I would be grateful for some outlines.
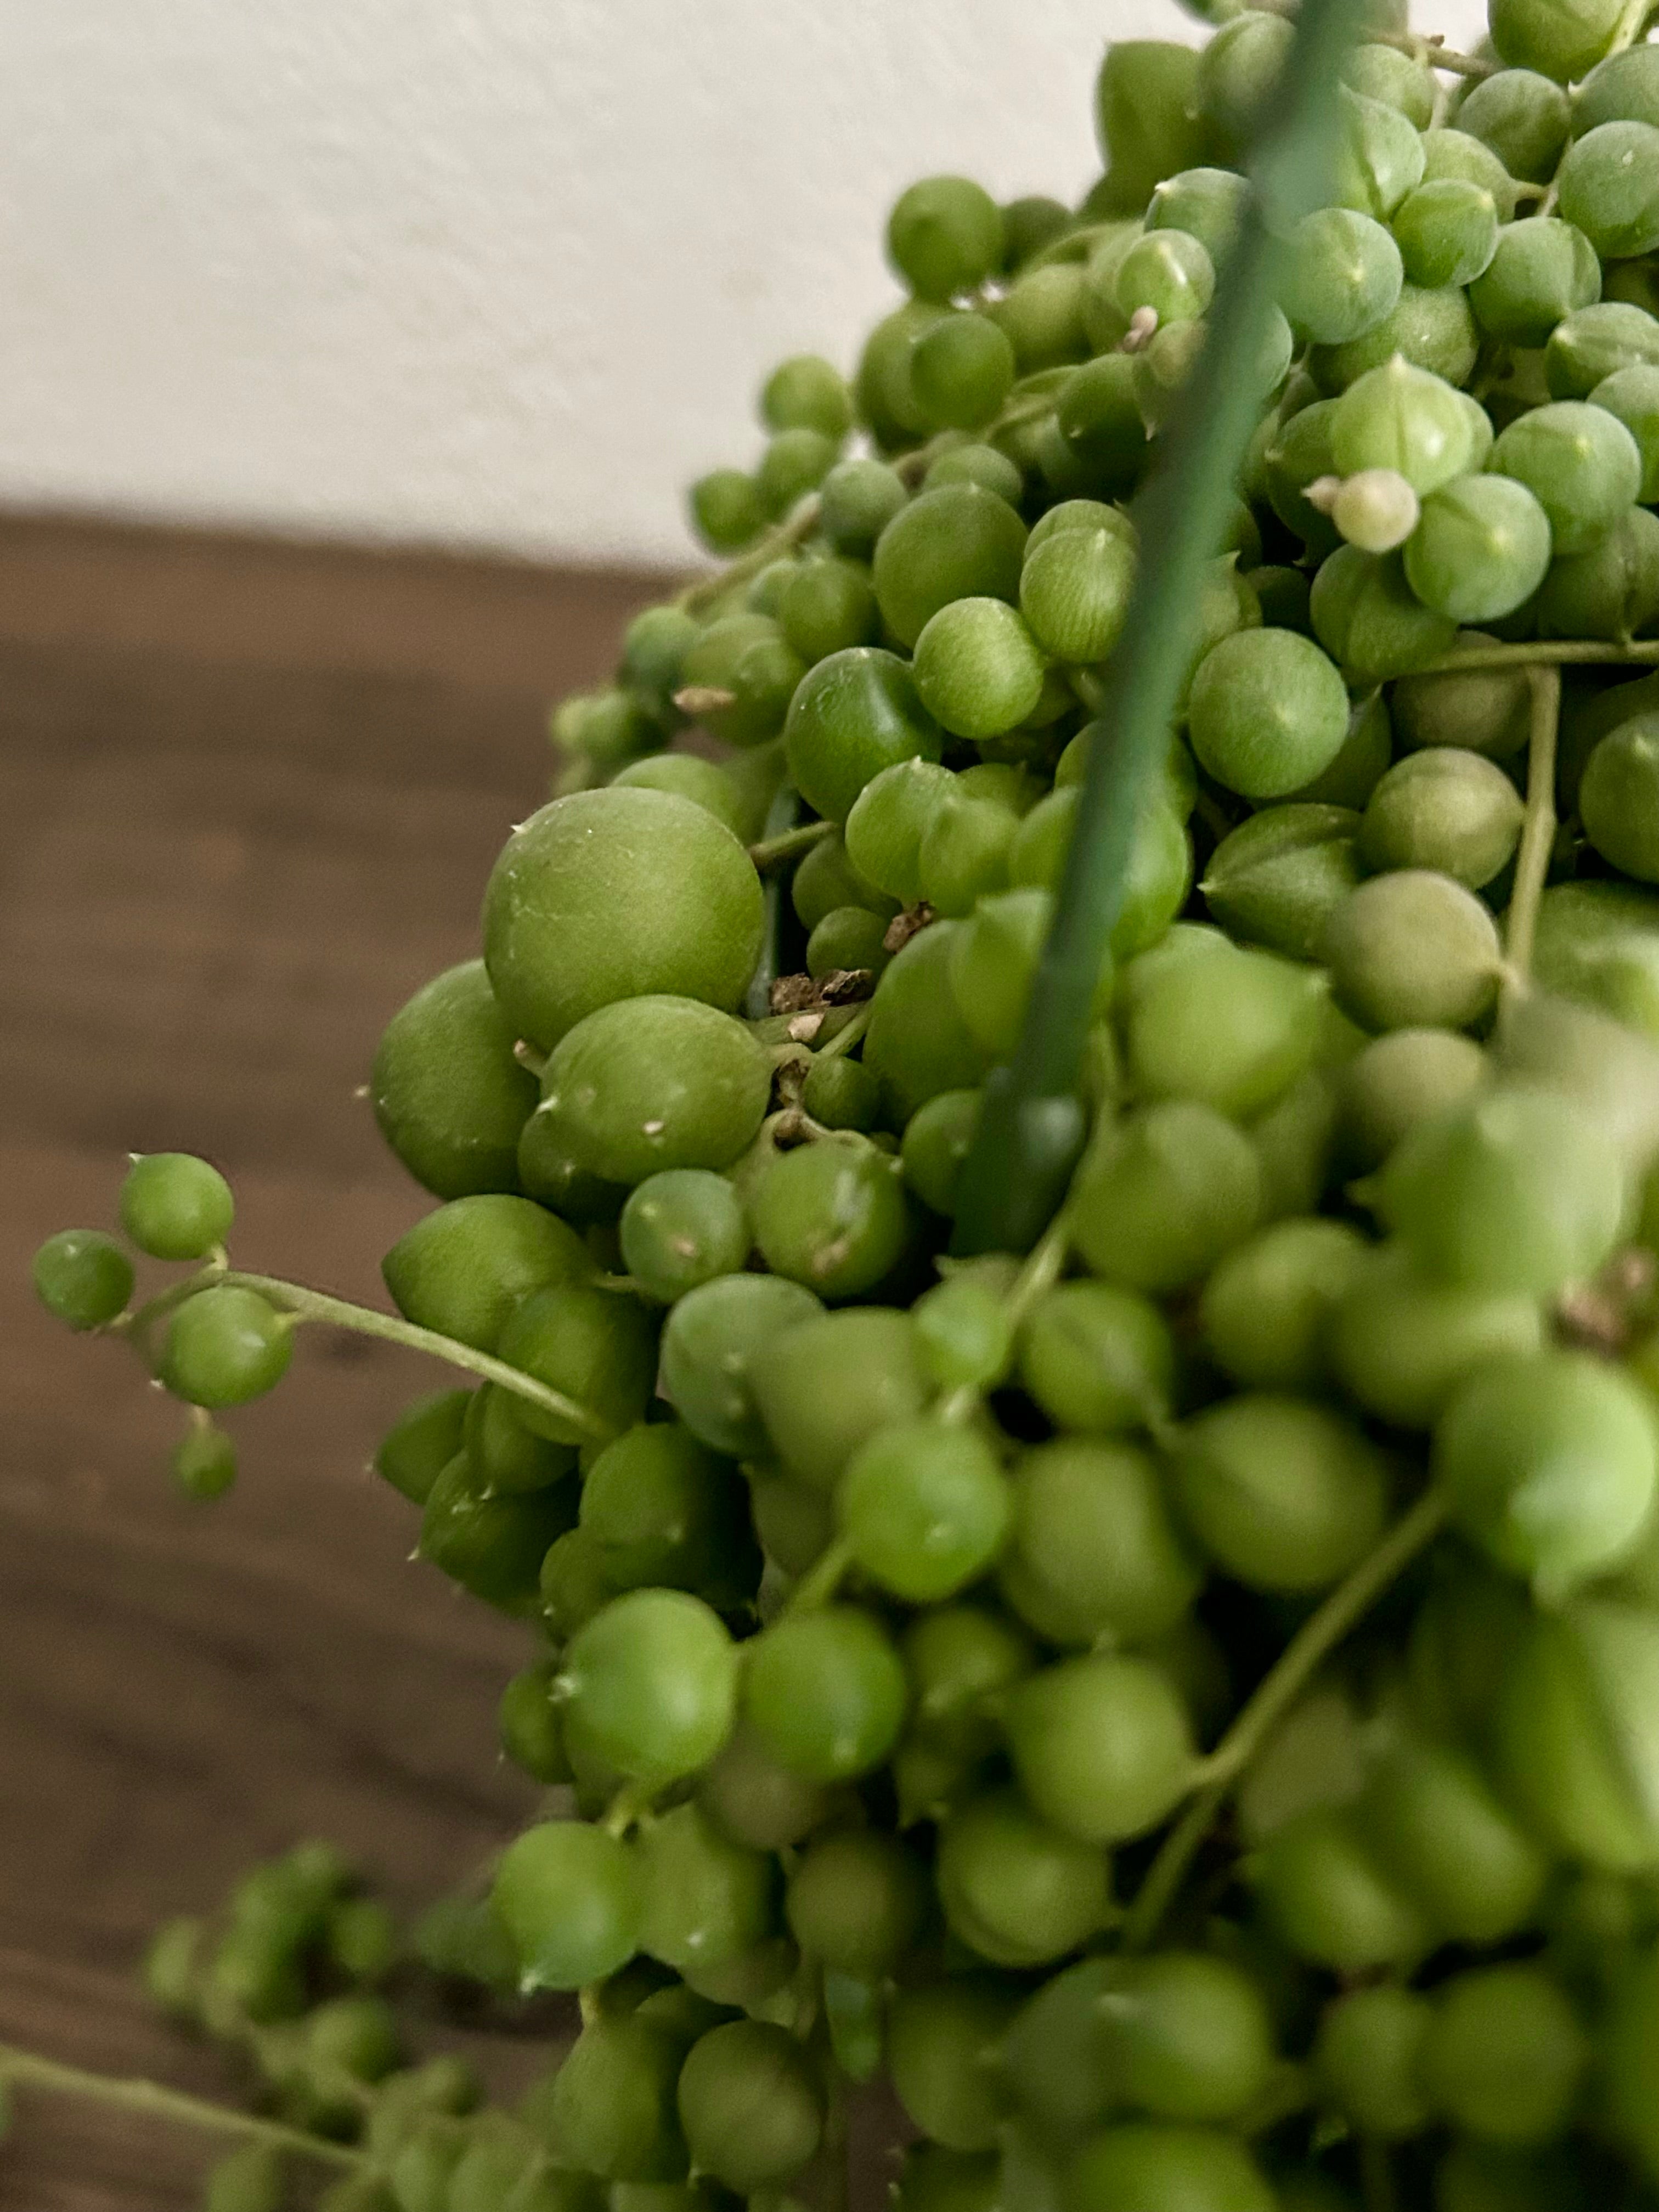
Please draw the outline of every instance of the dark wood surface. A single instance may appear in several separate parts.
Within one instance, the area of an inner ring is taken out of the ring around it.
[[[374,1300],[379,1255],[424,1203],[381,1148],[357,1089],[383,1020],[426,975],[475,949],[477,901],[490,860],[513,823],[544,796],[546,700],[603,672],[647,580],[21,520],[0,523],[0,2037],[75,2063],[222,2090],[222,2067],[155,2022],[133,1989],[134,1960],[160,1917],[210,1902],[248,1862],[314,1832],[343,1843],[404,1903],[435,1894],[509,1833],[532,1796],[495,1759],[492,1705],[527,1641],[409,1559],[413,1516],[364,1470],[377,1435],[434,1374],[404,1354],[356,1340],[307,1340],[283,1389],[237,1418],[243,1480],[218,1507],[193,1510],[170,1495],[164,1462],[179,1421],[118,1346],[74,1340],[36,1309],[25,1279],[29,1253],[55,1227],[107,1224],[127,1150],[200,1149],[233,1176],[240,1208],[234,1247],[245,1263]],[[202,2140],[33,2096],[0,2160],[4,2212],[150,2212],[192,2203]]]

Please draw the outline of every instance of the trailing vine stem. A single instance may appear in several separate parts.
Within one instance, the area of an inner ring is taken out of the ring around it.
[[[1604,665],[1647,666],[1659,665],[1659,640],[1623,641],[1548,640],[1510,643],[1495,643],[1455,650],[1425,664],[1414,676],[1487,672],[1516,668]]]
[[[623,1838],[650,1813],[659,1793],[655,1786],[638,1782],[629,1782],[620,1786],[608,1808],[602,1824],[605,1833],[617,1839]]]
[[[1037,1300],[1059,1280],[1069,1251],[1069,1229],[1064,1212],[1054,1220],[1022,1265],[1002,1305],[1012,1340]],[[982,1401],[983,1392],[969,1383],[942,1395],[935,1408],[935,1417],[948,1425],[958,1425],[972,1418]]]
[[[1608,55],[1622,52],[1635,45],[1646,31],[1655,12],[1655,0],[1629,0],[1607,52]]]
[[[815,495],[805,500],[785,520],[763,533],[748,551],[712,574],[696,579],[678,593],[673,604],[691,613],[696,613],[732,587],[751,579],[771,562],[789,552],[811,535],[818,522],[819,503]]]
[[[750,845],[748,848],[749,858],[757,871],[763,872],[777,863],[808,851],[835,831],[835,823],[823,819],[790,829]]]
[[[1498,72],[1503,64],[1449,49],[1434,40],[1407,32],[1396,32],[1378,27],[1367,30],[1367,41],[1385,45],[1406,53],[1431,69],[1477,82]]]
[[[583,1431],[596,1442],[609,1441],[614,1431],[574,1401],[490,1354],[404,1320],[277,1279],[228,1269],[218,1279],[258,1291],[282,1310],[291,1312],[299,1319],[318,1322],[423,1352],[475,1375]]]
[[[1024,1263],[1006,1301],[1005,1309],[1011,1329],[1017,1331],[1037,1300],[1059,1280],[1070,1249],[1070,1224],[1063,1214],[1054,1221]]]
[[[810,1568],[806,1570],[785,1601],[783,1612],[793,1615],[817,1610],[831,1601],[854,1561],[852,1546],[843,1536],[832,1540]]]
[[[872,1008],[866,1000],[854,1013],[851,1018],[823,1044],[817,1048],[813,1056],[815,1060],[830,1060],[847,1054],[863,1039],[869,1027]]]
[[[1065,1263],[1069,1243],[1064,1217],[1057,1219],[1021,1267],[1002,1303],[1011,1334],[1017,1330],[1033,1303],[1057,1280]],[[854,1548],[845,1536],[836,1536],[792,1589],[782,1608],[791,1614],[815,1610],[831,1601],[854,1564]],[[931,1418],[955,1426],[971,1419],[981,1402],[983,1392],[970,1384],[941,1393],[933,1404]]]
[[[580,1430],[595,1442],[609,1441],[614,1431],[573,1400],[485,1352],[407,1321],[280,1279],[230,1267],[217,1259],[110,1327],[108,1334],[128,1338],[154,1371],[155,1363],[148,1350],[149,1334],[156,1322],[198,1291],[216,1287],[239,1287],[255,1291],[295,1322],[316,1322],[428,1355],[495,1385]],[[620,1289],[622,1279],[614,1279],[604,1286]]]
[[[1559,667],[1534,665],[1528,671],[1532,695],[1525,811],[1517,855],[1516,876],[1505,924],[1505,963],[1511,978],[1523,986],[1529,975],[1538,908],[1547,872],[1556,827],[1555,783],[1561,688]]]
[[[749,981],[743,1012],[750,1021],[765,1020],[770,1013],[773,986],[781,974],[782,935],[785,924],[785,888],[781,877],[775,875],[763,885],[763,926],[759,957]],[[793,786],[785,780],[775,792],[764,822],[761,848],[774,847],[793,837],[797,832],[799,800]]]
[[[762,535],[750,549],[722,568],[694,580],[681,591],[672,604],[690,612],[696,613],[738,584],[750,580],[772,562],[808,540],[818,526],[821,503],[815,494],[805,497],[789,515]],[[979,434],[986,441],[1052,410],[1053,394],[1024,392],[1017,389],[1001,411]],[[890,465],[908,484],[921,480],[932,463],[957,441],[948,430],[924,444],[890,459]]]
[[[349,2171],[361,2171],[366,2161],[358,2151],[283,2124],[236,2110],[143,2078],[111,2076],[49,2059],[9,2045],[0,2045],[0,2085],[14,2085],[84,2100],[212,2132],[230,2135]]]
[[[1292,1638],[1202,1766],[1203,1784],[1160,1848],[1127,1916],[1121,1948],[1129,1952],[1143,1951],[1155,1937],[1195,1855],[1224,1802],[1270,1735],[1323,1662],[1446,1523],[1447,1506],[1438,1492],[1431,1489],[1403,1515],[1371,1553],[1328,1595]]]
[[[1398,31],[1376,26],[1366,28],[1367,42],[1389,46],[1437,70],[1477,81],[1498,74],[1508,65],[1500,58],[1487,58],[1449,49],[1439,40],[1407,31]],[[1607,51],[1610,54],[1628,49],[1643,35],[1654,12],[1653,0],[1631,0]],[[1282,0],[1264,0],[1264,4],[1276,12],[1291,13],[1294,9]]]

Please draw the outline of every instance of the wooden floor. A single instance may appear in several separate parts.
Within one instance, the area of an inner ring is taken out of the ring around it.
[[[382,1022],[420,980],[475,948],[477,901],[490,860],[512,824],[546,794],[545,702],[606,668],[620,621],[649,583],[21,521],[0,523],[0,2037],[83,2064],[222,2087],[217,2063],[155,2025],[133,1992],[134,1960],[158,1918],[210,1901],[248,1861],[313,1832],[339,1840],[405,1902],[435,1893],[507,1834],[531,1796],[495,1758],[491,1708],[527,1639],[409,1561],[412,1516],[363,1470],[380,1429],[433,1376],[405,1355],[354,1340],[306,1343],[283,1389],[237,1419],[244,1479],[219,1507],[191,1510],[170,1496],[163,1463],[179,1422],[118,1347],[74,1340],[35,1309],[25,1275],[32,1248],[55,1227],[107,1223],[127,1150],[199,1148],[232,1175],[240,1208],[234,1248],[246,1264],[374,1298],[378,1256],[424,1203],[380,1148],[359,1085]],[[3,2212],[129,2212],[191,2204],[201,2142],[33,2097],[0,2160]]]

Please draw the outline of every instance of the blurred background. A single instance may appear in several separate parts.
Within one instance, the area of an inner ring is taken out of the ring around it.
[[[1091,122],[1091,80],[1106,38],[1198,35],[1171,0],[270,0],[252,8],[212,0],[63,0],[10,13],[0,124],[0,503],[492,549],[561,562],[671,562],[685,557],[679,487],[711,465],[748,459],[750,398],[765,368],[788,352],[820,349],[842,366],[893,289],[880,258],[885,208],[917,174],[963,169],[1003,198],[1031,191],[1079,198],[1099,172]],[[1473,39],[1485,21],[1479,0],[1451,0],[1433,27]]]
[[[622,622],[691,550],[680,497],[693,474],[757,456],[752,394],[778,357],[811,348],[850,368],[865,328],[895,297],[879,250],[888,204],[918,173],[964,168],[998,194],[1080,195],[1095,178],[1091,80],[1107,37],[1198,34],[1168,0],[444,0],[58,1],[5,9],[0,159],[0,2037],[108,2071],[149,2073],[223,2095],[230,2077],[150,2015],[132,1970],[158,1920],[211,1903],[251,1861],[319,1832],[343,1844],[405,1906],[455,1883],[514,1831],[533,1795],[496,1757],[493,1708],[528,1638],[410,1561],[414,1514],[365,1470],[378,1435],[438,1375],[362,1340],[305,1341],[290,1382],[236,1424],[245,1474],[234,1494],[205,1512],[171,1494],[165,1469],[178,1419],[115,1346],[72,1341],[33,1305],[27,1255],[55,1228],[106,1223],[129,1150],[200,1149],[233,1176],[245,1262],[377,1301],[379,1256],[427,1204],[382,1150],[358,1092],[382,1024],[419,982],[475,951],[481,885],[507,830],[545,795],[547,702],[608,669]],[[201,2141],[36,2098],[0,2160],[3,2212],[164,2212],[191,2201]],[[499,2073],[534,2057],[511,2039],[473,2037]],[[1441,28],[1472,40],[1479,0],[1455,0]]]

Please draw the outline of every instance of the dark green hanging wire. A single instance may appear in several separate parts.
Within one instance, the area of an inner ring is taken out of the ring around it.
[[[1122,903],[1137,820],[1160,769],[1194,642],[1194,618],[1207,565],[1219,551],[1233,505],[1237,475],[1261,413],[1261,396],[1248,373],[1267,340],[1290,234],[1301,218],[1327,204],[1335,162],[1341,64],[1365,21],[1364,0],[1304,0],[1289,60],[1251,161],[1252,198],[1224,269],[1200,362],[1186,386],[1134,510],[1141,550],[1138,580],[1121,641],[1104,673],[1100,738],[1093,745],[1052,927],[1012,1061],[988,1080],[978,1133],[964,1169],[954,1249],[959,1253],[1028,1250],[1057,1210],[1082,1144],[1085,1115],[1076,1090],[1101,961]]]

